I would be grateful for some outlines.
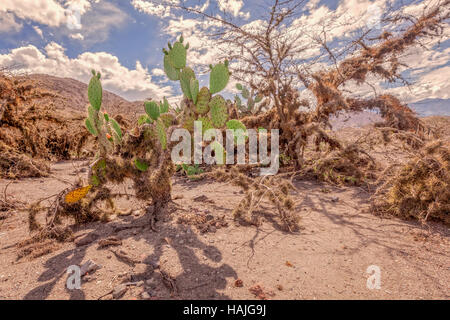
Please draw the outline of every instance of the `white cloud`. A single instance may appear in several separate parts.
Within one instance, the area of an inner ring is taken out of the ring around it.
[[[172,90],[169,86],[162,87],[152,82],[152,78],[147,69],[143,67],[138,60],[134,69],[129,69],[121,64],[118,58],[106,52],[86,52],[72,59],[67,56],[63,47],[53,41],[45,47],[45,52],[42,52],[34,46],[30,45],[14,49],[7,54],[0,55],[0,66],[5,66],[18,65],[21,71],[29,73],[39,73],[48,74],[61,77],[67,77],[76,79],[85,83],[89,81],[91,75],[90,70],[94,69],[102,72],[102,83],[104,88],[121,96],[130,100],[139,100],[151,97],[161,100],[163,96],[171,96]]]
[[[16,22],[15,18],[13,14],[8,12],[2,12],[0,9],[0,33],[4,33],[14,31],[12,32],[17,32],[21,30],[23,26],[21,23]]]
[[[112,30],[120,27],[130,20],[128,14],[110,2],[103,1],[100,5],[94,6],[83,14],[80,20],[80,28],[74,28],[69,31],[69,36],[73,39],[82,40],[82,44],[85,46],[89,46],[99,42],[103,42],[107,40]],[[67,30],[62,30],[62,32],[67,32]]]
[[[245,19],[249,19],[250,18],[250,14],[249,12],[245,13],[241,11],[243,4],[244,4],[242,0],[218,0],[218,4],[220,9],[225,12],[231,14],[235,17],[241,17]]]
[[[37,26],[33,26],[33,28],[38,35],[43,39],[43,31]]]
[[[170,0],[162,2],[158,4],[154,1],[136,0],[132,0],[131,4],[135,7],[134,8],[141,12],[143,12],[147,14],[162,17],[168,17],[172,16],[170,6],[165,3],[174,4],[178,4],[181,2],[178,0]]]
[[[70,38],[77,40],[84,40],[84,36],[80,33],[75,33],[77,34],[72,34],[71,33]]]
[[[11,12],[21,19],[27,19],[46,25],[56,27],[54,26],[59,26],[66,21],[66,11],[60,3],[53,0],[2,0],[0,3],[0,12]]]

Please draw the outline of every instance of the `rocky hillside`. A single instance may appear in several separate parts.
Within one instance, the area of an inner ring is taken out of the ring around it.
[[[60,103],[55,106],[59,109],[63,109],[80,111],[84,113],[86,106],[88,103],[87,91],[88,85],[79,81],[69,78],[63,78],[41,74],[35,74],[26,77],[35,81],[37,87],[53,92],[59,95]],[[111,92],[104,90],[103,95],[103,108],[113,115],[120,114],[131,116],[135,116],[135,114],[143,111],[142,102],[130,102]]]

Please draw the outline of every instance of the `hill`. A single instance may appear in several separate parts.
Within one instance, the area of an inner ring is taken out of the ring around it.
[[[55,105],[59,109],[74,110],[79,111],[84,113],[86,106],[88,103],[87,91],[88,85],[75,79],[67,78],[63,78],[42,74],[34,74],[26,77],[36,82],[35,83],[36,87],[56,93],[61,100],[59,100],[60,104]],[[142,112],[142,102],[130,102],[119,96],[104,89],[103,94],[103,108],[113,115],[117,114],[121,114],[129,116],[134,116],[136,112]]]

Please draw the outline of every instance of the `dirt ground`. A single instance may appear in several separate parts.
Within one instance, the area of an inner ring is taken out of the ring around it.
[[[99,299],[113,299],[112,290],[121,291],[114,298],[127,299],[411,299],[449,299],[450,260],[449,229],[443,226],[431,223],[427,226],[395,219],[382,219],[368,213],[368,193],[357,187],[333,187],[313,181],[299,181],[294,184],[298,189],[296,210],[301,217],[301,230],[296,233],[283,232],[272,214],[273,208],[267,203],[264,209],[264,221],[260,227],[236,225],[231,216],[232,209],[242,197],[238,188],[211,181],[189,181],[177,176],[174,180],[173,200],[170,218],[157,222],[158,233],[149,229],[139,203],[128,202],[118,203],[123,208],[137,209],[127,216],[120,216],[107,223],[96,222],[77,227],[74,242],[64,243],[55,252],[32,259],[28,257],[18,259],[16,244],[29,236],[26,211],[10,212],[0,223],[0,299]],[[8,186],[7,195],[28,203],[58,193],[76,180],[78,174],[84,175],[86,162],[70,162],[54,163],[51,177],[15,181]],[[100,268],[83,278],[81,290],[66,289],[67,268],[72,265],[81,265],[89,260],[95,262]],[[197,214],[212,219],[224,219],[228,226],[213,228],[203,234],[193,225],[176,223],[181,214]],[[367,268],[372,265],[380,266],[381,274],[381,289],[367,289]],[[99,248],[100,241],[113,236],[121,241],[122,245]],[[11,181],[0,179],[0,191]],[[120,290],[120,283],[134,283]],[[126,184],[118,190],[128,190]]]

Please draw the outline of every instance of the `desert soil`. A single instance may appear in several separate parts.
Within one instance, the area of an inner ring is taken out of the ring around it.
[[[62,244],[54,252],[35,258],[26,257],[19,259],[16,244],[28,238],[27,213],[23,211],[9,212],[5,219],[0,220],[0,299],[99,299],[113,299],[111,290],[122,291],[116,298],[125,299],[416,299],[449,299],[450,257],[448,227],[431,223],[425,227],[418,223],[377,217],[368,212],[369,194],[357,187],[333,187],[313,181],[296,181],[295,185],[298,189],[296,210],[301,217],[301,229],[295,233],[284,232],[273,215],[274,209],[267,203],[264,208],[262,225],[258,227],[238,225],[232,220],[232,209],[243,196],[239,189],[225,184],[209,181],[189,181],[177,176],[174,180],[173,200],[170,217],[156,223],[157,233],[148,228],[143,210],[139,210],[140,204],[125,200],[118,204],[123,208],[136,208],[130,215],[117,217],[108,223],[97,222],[75,227],[75,241]],[[86,162],[70,162],[53,163],[51,177],[15,181],[7,187],[8,196],[27,203],[58,193],[76,180],[78,174],[85,175]],[[81,265],[90,260],[102,267],[84,277],[81,290],[66,289],[67,268],[72,265]],[[191,224],[178,224],[177,217],[184,214],[195,214],[216,218],[223,217],[229,226],[212,228],[204,234]],[[372,265],[380,266],[381,274],[381,288],[370,290],[367,286],[367,268]],[[114,235],[122,244],[101,249],[98,242]],[[119,290],[123,282],[134,282],[125,290]],[[0,179],[0,191],[11,181]],[[126,185],[118,188],[124,192],[130,189]],[[258,296],[254,289],[261,289]]]

